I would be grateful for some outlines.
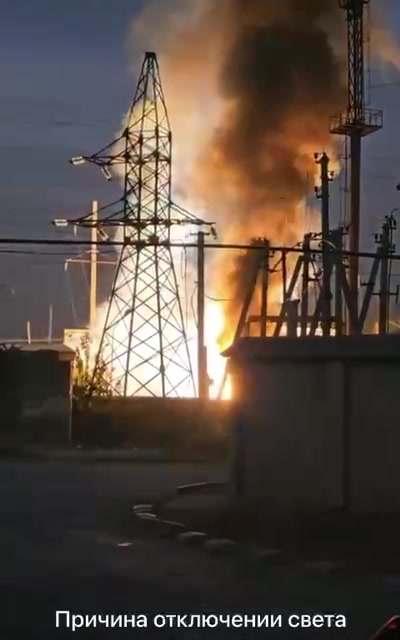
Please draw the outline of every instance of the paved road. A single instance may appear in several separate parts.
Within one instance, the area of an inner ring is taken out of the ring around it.
[[[2,462],[0,466],[0,640],[75,638],[111,638],[129,637],[143,639],[184,637],[188,640],[198,638],[318,637],[367,639],[372,631],[387,617],[400,609],[400,579],[390,584],[379,578],[352,575],[339,578],[294,568],[250,567],[237,560],[207,557],[200,551],[178,547],[173,542],[137,537],[127,517],[132,502],[167,491],[182,482],[221,478],[222,471],[205,466],[145,464],[98,464]],[[156,631],[152,628],[121,631],[114,629],[78,630],[73,632],[55,627],[55,610],[68,610],[82,614],[121,613],[152,614],[164,612],[271,613],[344,613],[349,617],[347,630],[298,631],[293,629],[208,631]]]

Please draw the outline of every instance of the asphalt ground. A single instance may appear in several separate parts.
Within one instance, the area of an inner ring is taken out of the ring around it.
[[[0,468],[0,640],[72,638],[178,638],[295,638],[318,637],[366,639],[389,617],[400,611],[400,576],[364,573],[360,570],[335,575],[294,566],[249,565],[239,559],[209,556],[203,552],[138,532],[132,521],[131,508],[134,503],[166,494],[181,483],[224,479],[224,469],[212,465],[87,463],[2,461]],[[347,628],[293,629],[284,624],[282,628],[264,629],[154,629],[151,623],[153,615],[165,613],[204,613],[282,615],[284,622],[290,614],[313,613],[330,613],[347,615]],[[103,627],[73,630],[56,627],[56,610],[85,615],[107,614],[148,615],[148,628],[111,629]]]

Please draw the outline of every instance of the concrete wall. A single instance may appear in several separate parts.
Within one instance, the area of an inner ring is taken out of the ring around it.
[[[323,365],[298,364],[295,368],[291,363],[273,364],[244,368],[233,381],[235,397],[246,397],[243,408],[243,420],[247,433],[245,438],[244,457],[245,474],[244,479],[245,494],[255,500],[262,499],[272,507],[280,509],[296,509],[306,505],[310,508],[321,508],[326,505],[339,506],[341,499],[343,432],[338,426],[342,421],[343,407],[340,364],[334,362],[327,366]]]
[[[347,507],[356,512],[400,511],[400,396],[398,389],[400,378],[400,358],[386,361],[374,358],[347,358],[339,352],[338,357],[302,359],[279,358],[231,359],[233,392],[236,399],[236,421],[243,426],[242,469],[243,495],[248,500],[263,504],[265,508],[294,512],[307,510],[316,511]]]
[[[226,448],[228,437],[230,410],[229,403],[215,401],[203,402],[197,399],[186,399],[141,397],[125,398],[108,398],[94,397],[89,408],[84,407],[74,416],[73,427],[73,439],[83,444],[103,446],[131,446],[169,449],[190,450],[194,452],[200,450]]]
[[[399,391],[400,373],[400,365],[396,363],[376,363],[372,366],[365,364],[354,365],[350,370],[350,416],[349,423],[351,427],[349,448],[350,462],[350,497],[353,508],[362,511],[400,511],[400,395]]]

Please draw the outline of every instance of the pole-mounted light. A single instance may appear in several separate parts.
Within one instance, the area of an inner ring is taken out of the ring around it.
[[[80,157],[75,157],[70,160],[70,163],[75,166],[81,165],[85,163],[86,161],[84,157],[82,156],[78,156]]]
[[[52,224],[57,227],[68,227],[69,223],[68,220],[64,219],[55,219]]]

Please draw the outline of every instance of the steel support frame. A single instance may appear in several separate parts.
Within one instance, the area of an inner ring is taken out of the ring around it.
[[[98,222],[100,226],[121,226],[126,245],[122,247],[94,368],[93,381],[105,372],[111,395],[181,397],[196,393],[175,267],[173,251],[169,245],[174,224],[190,224],[193,220],[173,220],[171,214],[171,187],[172,135],[156,55],[148,51],[142,66],[136,91],[124,129],[119,138],[93,156],[85,157],[86,161],[98,165],[107,176],[117,175],[123,182],[123,194],[117,210]],[[154,240],[154,246],[147,245]],[[92,393],[96,392],[93,384]]]

